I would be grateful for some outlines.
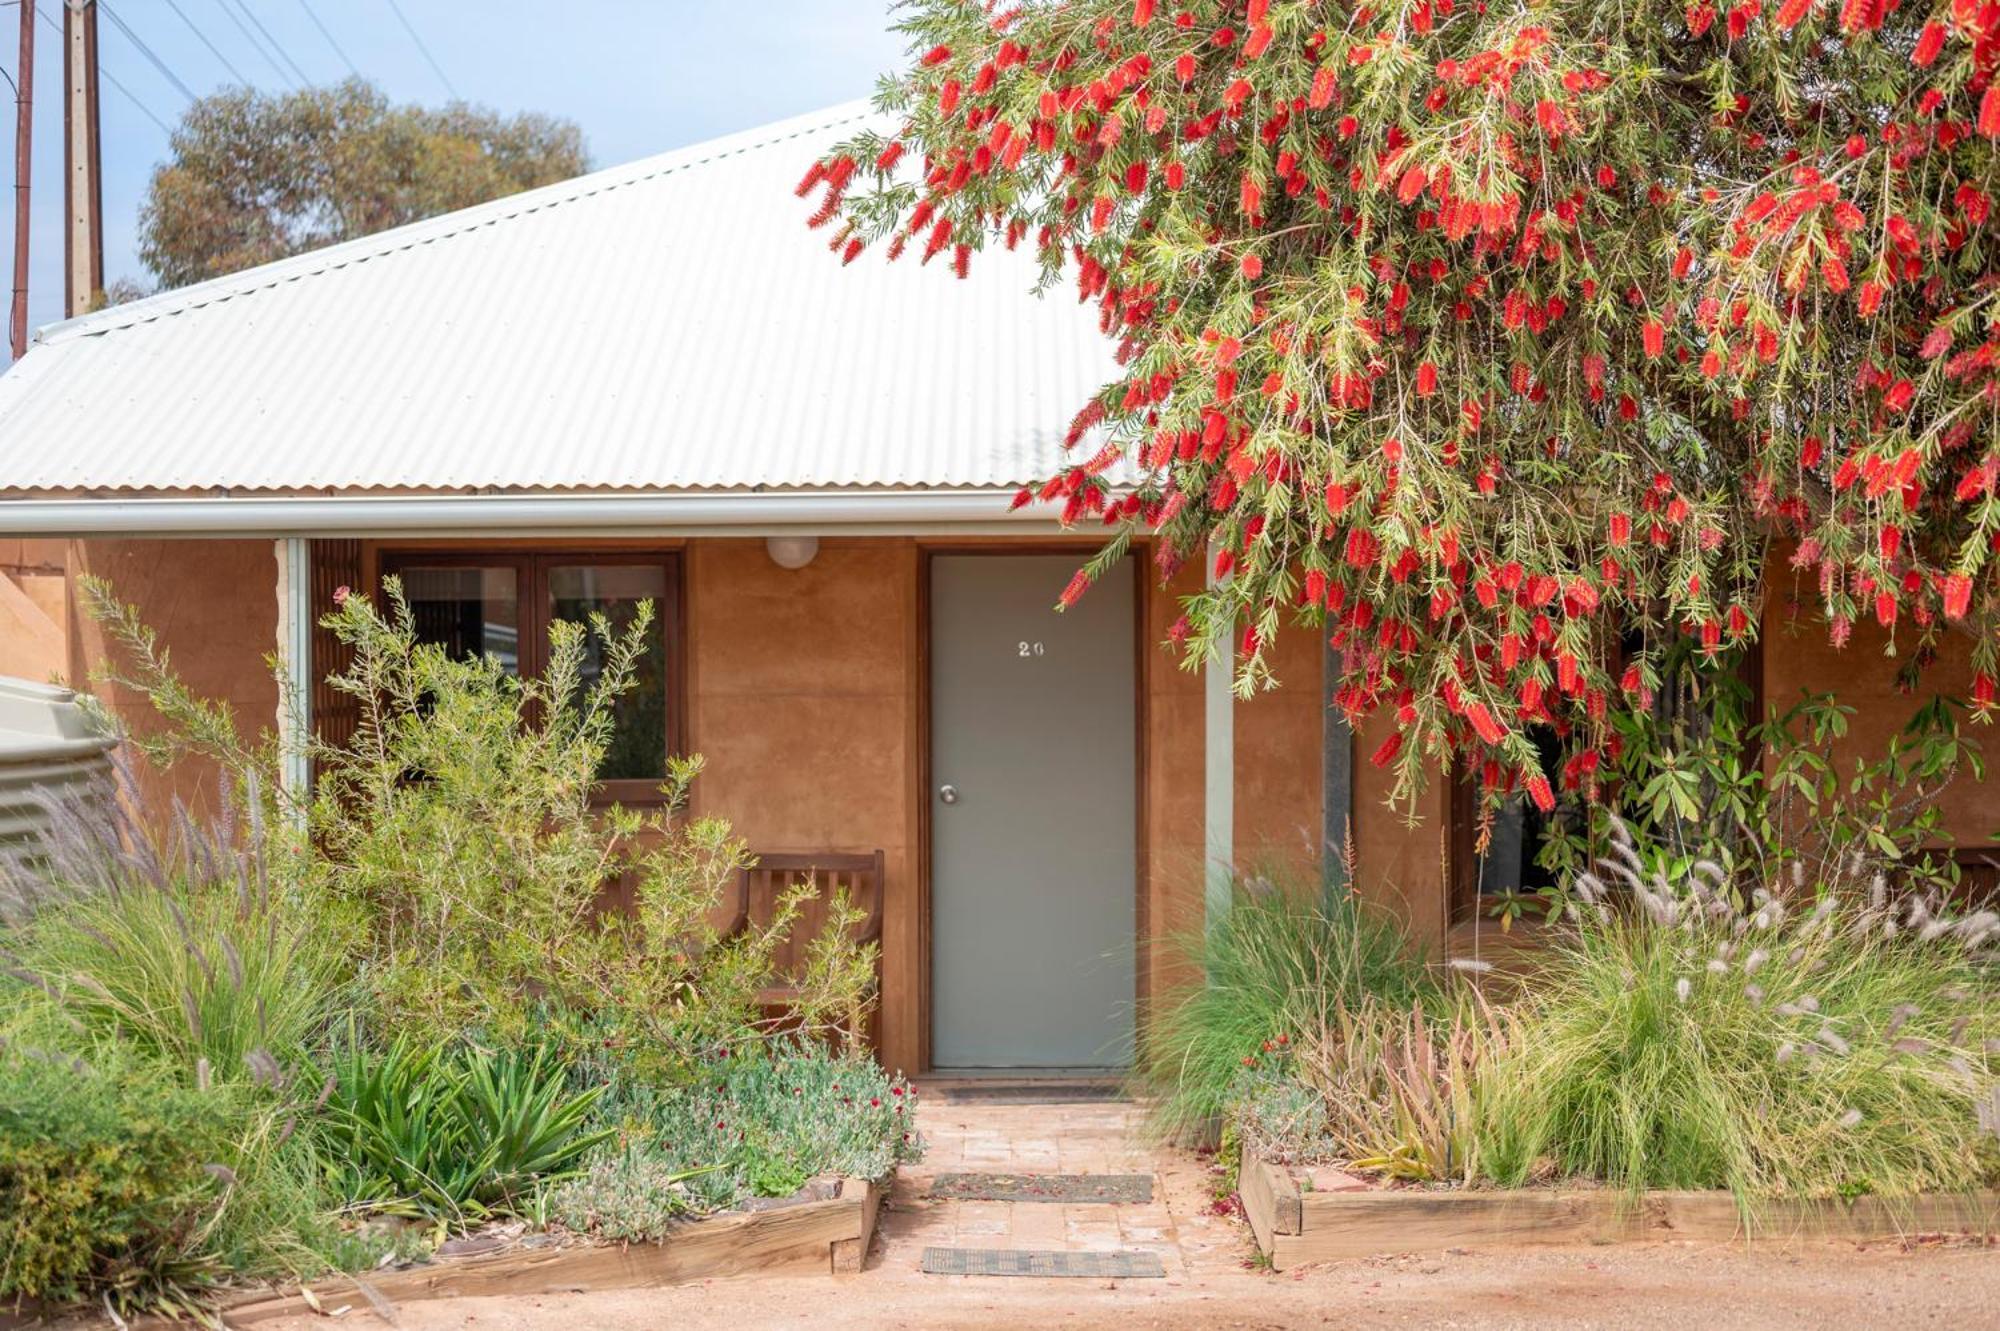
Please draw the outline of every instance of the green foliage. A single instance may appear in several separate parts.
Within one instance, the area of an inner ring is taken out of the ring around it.
[[[629,1154],[644,1159],[653,1176],[676,1176],[675,1210],[723,1210],[756,1196],[790,1195],[814,1175],[836,1175],[880,1179],[900,1163],[919,1159],[922,1147],[914,1126],[915,1094],[902,1079],[888,1077],[872,1059],[800,1042],[768,1055],[750,1048],[718,1061],[685,1086],[665,1087],[612,1060],[580,1065],[572,1075],[611,1086],[598,1117],[617,1126],[620,1140],[600,1153],[600,1162]],[[553,1205],[574,1228],[594,1228],[592,1197],[602,1196],[602,1185],[579,1181],[557,1191]]]
[[[640,1242],[664,1238],[674,1221],[688,1215],[697,1206],[686,1184],[705,1171],[674,1166],[659,1150],[639,1142],[599,1151],[579,1176],[555,1189],[549,1197],[551,1217],[567,1228],[613,1242]]]
[[[1856,710],[1832,694],[1803,691],[1794,703],[1759,720],[1750,716],[1751,696],[1732,657],[1709,663],[1684,647],[1672,660],[1671,683],[1652,708],[1617,718],[1620,746],[1606,783],[1611,798],[1563,821],[1543,847],[1543,860],[1564,882],[1586,869],[1619,820],[1628,824],[1654,867],[1677,882],[1705,857],[1774,891],[1794,890],[1802,884],[1865,883],[1878,873],[1911,890],[1950,895],[1961,876],[1944,825],[1940,797],[1955,781],[1985,779],[1982,746],[1967,732],[1962,703],[1940,696],[1924,700],[1878,753],[1853,753],[1848,731]],[[1561,893],[1550,893],[1543,904],[1551,917],[1566,904]]]
[[[1480,1108],[1481,1169],[1511,1185],[1551,1173],[1598,1178],[1628,1188],[1728,1188],[1745,1198],[1771,1195],[1830,1196],[1859,1185],[1888,1196],[1967,1187],[1990,1181],[2000,1163],[1979,1141],[1974,1102],[1996,1074],[1990,1042],[2000,1030],[2000,984],[1990,949],[1996,925],[1990,911],[1955,921],[1932,915],[1920,898],[1809,890],[1781,900],[1757,889],[1743,895],[1717,865],[1705,861],[1676,883],[1646,866],[1631,843],[1617,839],[1607,865],[1624,884],[1617,895],[1593,878],[1579,880],[1578,924],[1516,1006],[1522,1034],[1486,1071]]]
[[[12,1042],[0,1048],[0,1297],[67,1301],[104,1296],[126,1310],[206,1284],[219,1270],[203,1250],[228,1190],[238,1107],[229,1097],[194,1090],[169,1076],[113,1061],[100,1065]]]
[[[276,1084],[308,1055],[342,1001],[347,968],[341,930],[329,913],[309,900],[274,898],[250,880],[202,881],[191,860],[163,882],[132,878],[115,890],[75,898],[58,910],[46,910],[6,939],[21,972],[33,985],[22,1001],[50,1008],[49,1020],[79,1024],[91,1039],[117,1038],[131,1050],[171,1065],[187,1083],[256,1078]]]
[[[767,918],[725,938],[717,924],[748,856],[723,819],[683,813],[700,758],[672,758],[660,805],[643,812],[599,804],[595,795],[620,698],[628,694],[649,639],[652,609],[644,604],[615,635],[605,618],[553,624],[545,676],[518,680],[491,658],[465,659],[422,641],[397,582],[387,580],[387,612],[349,595],[324,622],[352,652],[352,665],[327,683],[354,698],[360,722],[349,745],[306,744],[317,773],[311,806],[300,808],[277,790],[278,743],[242,741],[227,712],[191,694],[152,633],[100,580],[79,583],[87,608],[123,646],[131,664],[118,681],[149,696],[170,727],[149,749],[163,763],[193,754],[219,763],[271,823],[308,831],[285,863],[299,892],[331,900],[360,925],[360,976],[369,1026],[387,1039],[406,1032],[423,1043],[457,1033],[508,1043],[544,1029],[616,1037],[670,1080],[714,1050],[758,1038],[759,992],[776,980],[777,960],[814,886],[795,883]],[[836,898],[785,983],[796,990],[787,1025],[811,1033],[850,1029],[873,995],[875,947],[850,942],[860,912]],[[616,885],[629,890],[629,909],[613,905]]]
[[[1148,1022],[1141,1078],[1153,1093],[1154,1126],[1171,1137],[1199,1137],[1209,1134],[1229,1106],[1239,1077],[1264,1058],[1305,1037],[1314,1037],[1338,1024],[1344,1010],[1373,997],[1397,1008],[1427,999],[1434,992],[1421,955],[1397,923],[1347,895],[1324,900],[1316,887],[1251,879],[1233,885],[1231,910],[1204,933],[1178,940],[1191,969],[1207,976],[1206,985],[1190,985],[1167,1000]]]
[[[340,84],[277,94],[235,87],[198,100],[189,108],[171,138],[172,159],[155,169],[140,216],[139,256],[163,287],[177,287],[576,176],[589,169],[581,133],[572,122],[539,115],[503,116],[458,102],[440,110],[390,105],[380,90],[358,78]]]
[[[611,1133],[586,1127],[602,1088],[572,1092],[562,1069],[540,1052],[416,1049],[400,1040],[376,1054],[351,1041],[336,1054],[324,1130],[344,1197],[377,1209],[407,1210],[454,1226],[491,1215],[518,1213],[536,1189],[566,1178],[580,1159]]]

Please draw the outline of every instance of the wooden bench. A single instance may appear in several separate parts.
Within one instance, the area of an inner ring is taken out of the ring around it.
[[[779,975],[791,973],[803,962],[806,947],[824,929],[828,903],[843,890],[850,904],[863,912],[863,919],[849,936],[855,945],[881,942],[884,915],[885,853],[879,849],[869,852],[756,853],[754,863],[739,875],[730,923],[722,932],[727,938],[753,925],[769,922],[783,894],[799,881],[812,881],[818,894],[803,904],[799,918],[777,957]],[[760,990],[757,1000],[765,1009],[782,1012],[799,999],[798,985],[779,981]],[[848,1029],[849,1041],[857,1044],[872,1034],[865,1029]],[[881,969],[879,953],[875,973],[879,988]]]

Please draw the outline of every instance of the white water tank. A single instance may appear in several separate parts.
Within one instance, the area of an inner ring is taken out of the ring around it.
[[[34,858],[48,818],[44,798],[109,797],[114,784],[110,753],[117,740],[102,732],[69,689],[0,676],[0,862],[11,863]]]

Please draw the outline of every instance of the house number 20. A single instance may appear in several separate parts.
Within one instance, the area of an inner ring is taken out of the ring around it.
[[[1029,657],[1039,657],[1045,655],[1045,647],[1043,642],[1039,641],[1032,642],[1025,640],[1018,642],[1017,655],[1024,658]]]

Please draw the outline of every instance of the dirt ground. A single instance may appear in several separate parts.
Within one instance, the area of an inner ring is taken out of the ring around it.
[[[924,1163],[901,1172],[865,1270],[856,1276],[747,1277],[666,1289],[404,1303],[392,1311],[401,1331],[620,1331],[667,1327],[783,1328],[1071,1328],[1401,1326],[1484,1329],[1590,1327],[1707,1331],[1773,1327],[2000,1329],[2000,1248],[1967,1240],[1865,1245],[1824,1243],[1750,1249],[1739,1245],[1671,1243],[1556,1249],[1465,1248],[1332,1263],[1279,1274],[1256,1268],[1248,1227],[1229,1207],[1215,1205],[1215,1178],[1205,1161],[1144,1144],[1131,1105],[959,1105],[933,1099],[921,1115],[931,1147]],[[1167,1277],[1121,1281],[925,1276],[919,1268],[923,1248],[931,1246],[1148,1250],[1160,1254]],[[1151,1173],[1158,1184],[1153,1204],[1118,1207],[935,1200],[928,1195],[936,1174],[951,1171]],[[261,1331],[326,1331],[328,1318],[304,1316],[259,1324]],[[358,1294],[340,1321],[362,1327],[383,1325]]]

